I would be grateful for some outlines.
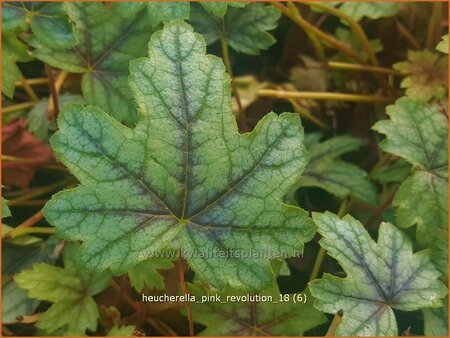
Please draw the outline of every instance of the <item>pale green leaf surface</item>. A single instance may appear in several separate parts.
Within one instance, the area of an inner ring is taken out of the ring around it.
[[[443,306],[439,308],[435,308],[425,309],[422,310],[424,318],[424,332],[425,336],[435,336],[448,337],[448,297],[447,297]]]
[[[424,50],[422,51],[408,51],[408,60],[394,64],[393,68],[407,75],[401,82],[401,87],[406,89],[406,95],[416,100],[427,101],[434,97],[439,99],[443,97],[447,94],[448,80],[448,57],[440,57],[439,55],[428,50]]]
[[[374,187],[367,178],[367,173],[353,164],[337,159],[339,156],[357,149],[361,146],[362,141],[350,136],[338,136],[320,143],[315,137],[307,146],[310,153],[310,162],[298,184],[299,187],[313,186],[319,187],[340,198],[350,195],[364,202],[376,204],[377,200],[377,195]]]
[[[41,42],[50,47],[58,49],[65,48],[70,48],[74,46],[78,43],[73,31],[73,26],[63,9],[62,4],[57,2],[50,3],[46,2],[38,3],[40,2],[4,2],[2,5],[2,28],[4,32],[17,29],[25,29],[29,21],[32,31]]]
[[[393,105],[388,106],[386,111],[390,119],[377,122],[373,127],[374,130],[386,135],[386,139],[381,142],[380,146],[385,151],[401,157],[413,165],[434,173],[443,177],[447,177],[448,153],[447,137],[448,133],[446,116],[440,112],[438,104],[427,104],[407,98],[401,98]]]
[[[206,329],[200,332],[199,336],[301,336],[308,330],[326,322],[326,317],[312,306],[312,298],[309,291],[305,291],[307,299],[306,304],[300,302],[294,303],[293,298],[294,294],[290,294],[290,302],[279,302],[280,292],[276,286],[258,293],[262,296],[272,297],[273,302],[230,301],[226,302],[228,296],[243,296],[247,294],[227,288],[222,292],[217,293],[195,284],[188,284],[188,290],[199,300],[204,296],[219,294],[222,302],[206,302],[202,304],[192,303],[193,317],[195,321],[206,326]]]
[[[276,28],[280,17],[280,12],[268,5],[255,3],[252,3],[243,8],[228,8],[228,9],[223,19],[214,16],[209,13],[201,6],[192,6],[191,13],[191,23],[197,31],[205,37],[207,44],[211,44],[219,39],[223,35],[227,44],[236,51],[252,55],[257,55],[260,51],[268,48],[275,43],[275,38],[267,32]]]
[[[397,207],[397,224],[402,227],[417,225],[418,239],[422,242],[430,242],[434,237],[436,229],[447,229],[448,198],[447,194],[448,186],[447,170],[448,166],[448,150],[447,137],[448,133],[446,116],[440,112],[438,104],[428,104],[407,98],[401,98],[393,105],[387,107],[387,113],[391,119],[377,122],[373,128],[379,132],[386,135],[386,139],[380,143],[380,147],[385,151],[401,157],[419,169],[401,185],[392,204]]]
[[[397,225],[401,227],[417,226],[417,238],[420,243],[427,243],[433,241],[435,233],[437,229],[447,229],[448,205],[448,183],[445,179],[426,171],[418,171],[404,181],[395,196],[392,205],[398,208],[396,215]]]
[[[339,9],[351,17],[356,21],[360,21],[362,18],[366,17],[370,19],[376,19],[393,16],[397,13],[398,9],[398,4],[395,2],[372,2],[357,1],[353,2],[343,2]]]
[[[304,242],[310,240],[315,232],[312,223],[304,210],[283,203],[281,199],[306,166],[307,155],[302,143],[304,133],[297,114],[267,114],[252,133],[239,134],[231,107],[229,78],[220,59],[205,54],[205,42],[186,24],[178,21],[169,24],[153,35],[149,46],[150,57],[132,61],[130,82],[141,114],[136,129],[128,129],[103,112],[93,107],[71,106],[61,112],[58,121],[60,131],[52,137],[51,144],[58,157],[82,183],[79,187],[58,193],[43,209],[48,221],[57,227],[57,233],[66,239],[85,241],[80,250],[80,258],[88,268],[99,270],[110,268],[117,274],[123,273],[155,252],[166,247],[175,237],[186,254],[187,261],[199,276],[220,289],[228,283],[239,288],[260,289],[272,283],[273,276],[267,256],[276,253],[288,257],[302,251]],[[257,258],[220,257],[217,253],[231,250],[259,250],[266,256]]]
[[[339,262],[347,276],[346,278],[339,278],[326,273],[323,278],[310,283],[311,294],[316,298],[315,305],[317,309],[333,314],[342,309],[344,313],[343,319],[336,331],[336,335],[349,336],[363,336],[398,335],[398,330],[393,309],[404,311],[414,311],[422,308],[437,307],[443,305],[442,298],[448,293],[445,285],[438,280],[440,274],[434,267],[425,251],[413,254],[412,244],[406,236],[392,224],[382,223],[380,227],[377,244],[370,236],[361,223],[349,215],[341,219],[330,212],[313,214],[313,219],[322,237],[320,244],[328,254]]]
[[[169,269],[173,267],[173,263],[170,259],[160,258],[151,258],[141,262],[129,270],[128,273],[130,280],[131,285],[138,291],[142,291],[145,286],[162,290],[165,287],[164,278],[159,272],[158,270],[164,270]]]
[[[38,139],[43,141],[48,139],[49,133],[49,129],[52,125],[48,118],[48,98],[43,98],[29,111],[27,119],[27,127],[31,134],[32,134]],[[58,100],[60,109],[62,109],[69,103],[84,103],[83,98],[79,95],[67,93],[62,94],[58,95]]]
[[[22,288],[28,290],[28,296],[39,300],[48,301],[53,303],[51,307],[41,315],[36,325],[36,327],[50,334],[62,328],[67,335],[84,335],[86,330],[96,331],[97,323],[97,319],[99,315],[97,306],[92,296],[99,293],[109,285],[110,275],[108,272],[96,273],[87,273],[74,262],[74,251],[73,246],[69,245],[64,252],[64,258],[65,268],[56,267],[45,263],[34,264],[32,269],[22,271],[14,277],[14,281]]]
[[[149,2],[148,5],[148,14],[152,25],[156,26],[164,22],[164,23],[175,19],[188,20],[190,16],[190,2]]]
[[[233,2],[229,1],[227,2],[201,2],[201,4],[204,8],[206,10],[210,13],[214,15],[219,17],[223,17],[226,13],[228,8],[228,6],[236,7],[240,7],[241,8],[246,6],[248,4],[245,2]]]
[[[55,67],[76,73],[83,73],[82,84],[82,90],[86,103],[95,105],[103,109],[120,121],[133,126],[137,119],[136,107],[129,88],[127,79],[130,60],[145,55],[146,44],[152,33],[147,15],[145,10],[141,10],[131,15],[125,19],[120,15],[119,8],[113,4],[107,8],[101,3],[65,3],[68,14],[76,28],[75,33],[80,43],[71,49],[57,50],[48,47],[35,39],[30,39],[29,43],[36,48],[32,53],[35,57]]]
[[[448,34],[444,36],[443,35],[442,39],[436,47],[437,50],[443,53],[444,53],[448,54],[449,50],[448,41]]]

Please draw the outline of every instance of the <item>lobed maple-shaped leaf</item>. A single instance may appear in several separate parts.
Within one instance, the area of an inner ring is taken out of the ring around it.
[[[301,300],[307,297],[306,303],[293,300],[298,294],[289,294],[289,301],[280,302],[280,292],[276,285],[259,293],[260,296],[265,297],[266,301],[257,301],[227,300],[227,296],[243,297],[248,294],[227,288],[223,292],[217,293],[196,284],[188,284],[188,291],[196,297],[197,302],[191,304],[194,322],[206,325],[206,329],[200,332],[199,336],[302,336],[308,330],[326,322],[326,317],[313,307],[311,294],[307,291],[301,294]],[[203,303],[199,303],[202,297],[210,296],[213,300],[216,295],[220,296],[220,302],[214,301],[207,301]]]
[[[48,334],[61,330],[66,335],[84,335],[86,330],[95,331],[97,326],[97,319],[99,315],[97,305],[92,297],[99,293],[109,285],[111,275],[107,272],[95,273],[88,273],[81,268],[74,258],[74,245],[67,245],[63,253],[65,267],[62,268],[43,263],[34,264],[32,269],[22,271],[13,278],[19,287],[28,290],[28,296],[43,301],[48,301],[53,303],[49,309],[42,313],[36,325],[37,328],[42,330]]]
[[[303,130],[298,115],[285,113],[279,116],[273,113],[266,115],[252,133],[239,134],[231,107],[230,80],[220,59],[206,54],[205,41],[188,25],[177,20],[154,34],[149,45],[149,58],[141,58],[130,63],[130,82],[141,116],[135,129],[129,129],[95,107],[69,106],[61,112],[58,119],[60,131],[52,137],[51,144],[58,157],[81,182],[79,187],[56,194],[43,210],[47,220],[57,227],[58,234],[66,239],[84,241],[80,251],[80,258],[88,268],[98,270],[109,268],[116,274],[121,274],[165,247],[175,239],[193,270],[212,285],[221,288],[228,284],[238,288],[260,289],[271,284],[273,279],[269,258],[277,255],[286,257],[301,253],[304,242],[310,240],[315,232],[312,222],[304,210],[283,203],[281,199],[288,189],[301,174],[307,162],[307,155],[303,145]],[[233,256],[230,250],[240,253],[239,257]]]
[[[193,5],[191,9],[191,23],[196,31],[203,35],[208,45],[213,43],[223,37],[227,44],[236,51],[252,55],[258,55],[260,51],[266,49],[276,42],[275,38],[267,32],[276,28],[281,14],[279,11],[272,7],[264,4],[252,3],[243,8],[229,8],[222,19],[211,14],[201,6],[197,6]]]
[[[440,274],[433,265],[425,251],[412,254],[412,244],[405,235],[389,222],[380,224],[377,244],[372,239],[361,223],[349,215],[341,219],[330,212],[313,214],[313,219],[318,228],[318,232],[324,237],[319,242],[328,254],[339,262],[348,277],[340,278],[325,273],[323,278],[310,283],[311,294],[317,299],[314,304],[317,309],[333,314],[340,310],[344,311],[344,316],[335,333],[342,336],[364,336],[399,335],[394,310],[413,311],[423,308],[443,306],[442,298],[448,293],[445,285],[438,280]]]
[[[145,10],[140,10],[125,18],[121,14],[118,7],[114,4],[107,6],[101,3],[78,3],[65,3],[64,5],[70,18],[75,24],[75,34],[80,44],[70,49],[53,49],[35,39],[29,39],[29,43],[34,47],[33,56],[53,66],[70,72],[83,74],[82,83],[83,96],[88,104],[93,104],[103,109],[120,121],[132,126],[136,122],[137,116],[135,104],[129,89],[127,80],[129,63],[132,59],[145,55],[146,44],[152,33]]]
[[[129,270],[128,273],[131,285],[138,291],[142,291],[145,286],[151,288],[155,288],[161,290],[165,288],[164,278],[159,272],[158,270],[164,270],[172,268],[173,266],[172,260],[165,258],[151,258],[141,262]]]
[[[25,30],[29,23],[33,33],[41,42],[50,47],[58,49],[63,48],[70,48],[74,46],[78,43],[73,31],[73,26],[66,14],[61,3],[55,2],[2,2],[2,31],[7,32],[14,30]]]
[[[321,188],[340,198],[345,198],[348,194],[361,201],[374,204],[377,202],[377,194],[375,189],[371,182],[367,179],[367,173],[363,170],[353,164],[339,159],[339,156],[358,149],[362,145],[362,141],[356,138],[347,135],[334,137],[323,142],[319,142],[321,135],[313,134],[306,135],[306,146],[310,154],[310,162],[301,178],[299,179],[297,187],[303,187],[312,186]]]
[[[373,127],[374,130],[386,135],[386,139],[381,142],[380,146],[384,151],[397,155],[416,167],[416,171],[401,185],[393,201],[393,205],[397,207],[397,224],[402,227],[417,225],[417,238],[422,242],[431,242],[437,229],[447,229],[448,199],[447,193],[448,187],[448,146],[447,141],[448,133],[446,116],[440,112],[438,104],[429,104],[407,98],[401,98],[393,105],[387,107],[387,113],[391,119],[377,122]]]
[[[440,57],[437,54],[427,50],[421,51],[408,51],[408,61],[401,62],[394,64],[393,68],[403,73],[408,75],[401,83],[401,87],[406,89],[406,95],[416,100],[427,101],[434,97],[441,98],[447,93],[448,81],[448,57]]]

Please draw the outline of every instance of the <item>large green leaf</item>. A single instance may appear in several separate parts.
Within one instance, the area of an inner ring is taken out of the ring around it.
[[[421,51],[408,51],[408,60],[394,64],[393,68],[407,75],[401,82],[401,87],[406,89],[406,95],[416,100],[427,101],[434,97],[440,99],[446,95],[448,86],[448,57],[446,56],[441,57],[436,53],[426,50]]]
[[[262,297],[260,301],[244,300],[237,297],[249,297],[249,295],[242,292],[238,292],[228,288],[221,293],[217,293],[195,284],[189,284],[188,288],[189,292],[196,297],[196,302],[192,304],[193,321],[206,325],[206,329],[201,332],[200,336],[302,336],[308,330],[326,322],[326,317],[312,306],[312,298],[309,292],[298,294],[281,295],[276,285],[257,294]],[[209,300],[201,303],[202,299],[206,300],[209,296]],[[221,297],[218,302],[216,297]],[[301,302],[306,298],[306,303]],[[296,302],[293,301],[296,296]]]
[[[117,119],[131,125],[137,121],[137,114],[134,101],[130,93],[127,79],[130,60],[145,55],[146,45],[152,33],[147,15],[145,10],[140,10],[125,18],[121,14],[118,7],[114,4],[107,7],[101,3],[83,3],[66,3],[65,5],[69,16],[75,24],[75,32],[80,44],[70,49],[55,50],[40,42],[36,39],[30,39],[29,43],[36,48],[33,53],[35,57],[55,67],[71,72],[83,74],[82,85],[83,96],[88,104],[93,104],[105,110]]]
[[[51,307],[41,315],[36,325],[36,327],[50,334],[62,328],[66,335],[84,335],[86,330],[95,331],[97,326],[97,319],[99,315],[97,306],[92,296],[99,293],[109,285],[110,275],[108,272],[96,273],[86,273],[74,259],[74,245],[68,245],[63,252],[65,268],[56,267],[45,263],[34,264],[32,269],[23,271],[16,275],[14,279],[18,286],[24,289],[28,290],[28,295],[39,300],[48,301],[53,303]]]
[[[308,160],[302,142],[304,133],[297,114],[267,114],[252,133],[240,135],[231,108],[229,78],[220,59],[205,54],[205,43],[201,36],[193,33],[189,25],[177,20],[154,34],[150,43],[150,57],[132,61],[130,83],[141,114],[136,129],[128,129],[100,110],[93,107],[71,106],[61,112],[58,121],[60,130],[50,141],[58,157],[81,182],[79,187],[59,193],[44,207],[46,219],[57,228],[59,235],[67,239],[84,241],[79,255],[89,269],[111,269],[116,273],[122,273],[166,246],[176,237],[189,263],[199,276],[217,287],[224,287],[226,283],[242,288],[259,289],[271,284],[273,277],[268,258],[275,256],[287,257],[301,253],[304,242],[310,240],[314,233],[312,222],[304,210],[282,203],[281,198],[302,172]],[[241,257],[232,256],[229,250],[237,250]],[[250,258],[241,256],[252,249]]]
[[[229,8],[223,18],[216,17],[208,12],[201,6],[192,6],[191,18],[191,22],[195,29],[204,36],[207,44],[211,44],[219,39],[223,36],[227,44],[236,51],[248,54],[255,55],[259,54],[260,50],[265,50],[277,41],[268,31],[276,29],[281,13],[269,5],[252,3],[244,8]]]
[[[310,283],[311,292],[316,299],[315,306],[320,310],[333,314],[342,309],[344,313],[343,319],[336,331],[336,335],[351,336],[363,336],[398,335],[398,330],[393,309],[404,311],[413,311],[423,308],[443,306],[442,298],[448,293],[445,285],[438,280],[440,274],[434,267],[425,251],[413,254],[412,244],[407,237],[392,224],[382,222],[379,231],[377,244],[372,239],[361,223],[349,215],[342,219],[329,212],[322,214],[312,214],[321,236],[320,245],[334,258],[339,262],[347,276],[345,279],[326,274],[321,278]]]
[[[73,26],[66,14],[61,3],[55,2],[2,2],[2,28],[3,32],[7,32],[18,29],[22,30],[26,28],[29,22],[34,35],[43,43],[52,48],[70,48],[76,45],[78,41],[75,36],[73,30]]]
[[[310,162],[298,183],[299,187],[313,186],[319,187],[340,198],[350,195],[362,201],[375,204],[377,201],[377,195],[374,187],[367,178],[367,173],[355,165],[345,161],[338,159],[339,156],[358,149],[362,145],[362,141],[350,136],[338,136],[320,143],[318,138],[313,134],[307,137],[307,147],[310,153]],[[312,140],[309,143],[308,138]]]
[[[397,224],[402,227],[417,225],[418,239],[422,242],[431,242],[437,229],[447,229],[448,199],[447,193],[448,187],[447,170],[448,166],[447,119],[445,115],[440,112],[438,104],[428,104],[407,98],[401,98],[393,105],[387,107],[387,113],[391,119],[378,122],[372,128],[386,135],[386,139],[380,143],[381,148],[385,151],[401,157],[416,167],[416,172],[405,181],[401,186],[393,201],[393,205],[397,207]]]

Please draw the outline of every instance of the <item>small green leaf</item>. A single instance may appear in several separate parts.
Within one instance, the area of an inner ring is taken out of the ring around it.
[[[422,243],[432,241],[438,229],[446,229],[447,225],[448,201],[447,191],[448,187],[447,170],[448,166],[447,119],[445,115],[440,112],[438,104],[428,104],[407,98],[401,98],[393,105],[386,107],[390,120],[379,121],[374,125],[373,129],[386,135],[386,139],[380,143],[380,147],[385,151],[401,157],[416,167],[417,171],[402,184],[392,203],[397,207],[397,222],[399,226],[406,227],[417,225],[418,239]]]
[[[437,336],[448,337],[448,296],[445,300],[444,306],[437,308],[424,309],[422,310],[424,318],[424,332],[425,336]]]
[[[26,45],[21,42],[16,36],[12,35],[6,35],[2,34],[2,91],[7,97],[11,98],[14,96],[15,86],[15,81],[21,80],[22,76],[20,69],[15,62],[26,62],[32,59],[28,54]]]
[[[258,293],[261,297],[266,297],[264,301],[244,301],[237,298],[227,301],[227,297],[244,297],[249,295],[228,288],[219,294],[195,284],[189,284],[188,289],[199,301],[204,297],[220,296],[220,301],[207,301],[200,304],[196,302],[191,305],[194,321],[205,325],[206,329],[199,334],[203,336],[301,336],[308,330],[326,322],[326,317],[312,306],[312,298],[308,290],[301,294],[302,301],[306,295],[306,304],[298,301],[294,302],[294,297],[299,297],[298,294],[289,294],[285,302],[280,301],[280,292],[276,286]]]
[[[359,1],[355,2],[343,2],[339,9],[351,17],[356,21],[360,21],[362,18],[366,17],[373,20],[376,19],[393,16],[397,13],[398,9],[398,4],[395,2],[368,2]]]
[[[361,56],[366,60],[370,57],[369,56],[366,51],[362,42],[358,35],[353,31],[347,28],[343,27],[338,27],[335,32],[335,35],[338,40],[346,44],[353,49],[360,51]],[[369,43],[373,51],[377,53],[383,50],[383,45],[380,39],[370,39]],[[343,58],[341,59],[346,59],[346,57],[342,55],[337,56],[338,59]]]
[[[449,50],[448,41],[448,34],[444,36],[443,35],[442,39],[437,46],[436,49],[441,52],[444,53],[448,54]]]
[[[231,106],[230,80],[220,59],[206,54],[206,46],[201,36],[193,33],[189,25],[176,20],[151,37],[149,57],[132,61],[130,83],[141,114],[136,129],[128,129],[95,107],[69,106],[59,114],[58,123],[60,131],[51,138],[51,144],[58,157],[81,182],[79,187],[56,194],[44,209],[45,218],[57,228],[58,234],[67,240],[84,241],[79,253],[84,265],[93,270],[111,269],[116,274],[122,274],[176,239],[188,262],[196,273],[215,287],[222,288],[228,283],[235,287],[256,290],[272,285],[274,276],[269,263],[270,257],[285,258],[302,253],[304,243],[314,236],[314,227],[306,211],[283,203],[281,198],[302,172],[308,157],[303,146],[303,131],[298,114],[266,115],[252,133],[239,134]],[[240,256],[232,256],[231,249]]]
[[[14,280],[7,282],[7,277],[11,276],[23,270],[31,267],[34,263],[43,262],[53,264],[56,258],[54,253],[55,247],[59,242],[56,238],[50,237],[47,241],[43,242],[42,240],[32,242],[27,245],[18,245],[10,240],[2,242],[2,254],[3,258],[2,267],[2,276],[4,280],[2,287],[2,323],[17,323],[17,316],[22,316],[31,315],[39,304],[39,301],[29,298],[26,291],[18,287]],[[7,226],[2,225],[2,233]],[[18,240],[26,236],[21,236],[13,240]]]
[[[49,133],[49,128],[51,128],[51,123],[48,118],[48,98],[43,98],[28,112],[27,124],[28,130],[38,139],[44,141],[48,139]],[[60,109],[62,109],[69,103],[84,103],[83,98],[79,95],[72,94],[68,93],[64,93],[59,95],[58,94],[58,98]]]
[[[7,204],[7,200],[2,197],[2,219],[4,218],[11,217],[11,212]]]
[[[74,251],[72,246],[68,246],[64,252],[64,256],[65,268],[56,267],[44,263],[34,264],[32,269],[23,271],[14,277],[15,282],[22,288],[28,290],[28,296],[39,300],[52,302],[53,304],[50,308],[41,315],[36,325],[36,327],[50,334],[51,333],[63,328],[66,335],[84,335],[86,330],[95,331],[97,326],[97,319],[99,315],[97,306],[92,296],[99,293],[109,285],[110,277],[109,273],[105,272],[101,273],[86,273],[83,269],[78,266],[73,257]]]
[[[428,243],[433,242],[437,229],[447,229],[448,205],[448,181],[427,171],[418,171],[403,182],[395,196],[392,205],[398,208],[396,215],[397,225],[401,227],[409,227],[413,225],[417,225],[417,238],[420,243]]]
[[[3,21],[2,26],[3,30],[7,31],[19,28],[23,30],[27,27],[27,22],[30,22],[32,31],[39,40],[46,45],[52,48],[59,49],[70,48],[74,46],[78,43],[73,31],[73,26],[63,9],[62,4],[57,2],[50,3],[45,1],[41,3],[37,2],[26,3],[22,2],[6,2],[2,4],[2,17]]]
[[[145,285],[150,288],[155,288],[161,290],[165,287],[164,281],[164,277],[160,274],[158,270],[164,270],[169,269],[173,267],[173,263],[170,259],[158,258],[151,258],[141,262],[129,270],[128,273],[130,280],[131,285],[138,291],[142,291]]]
[[[400,62],[393,65],[394,69],[408,75],[401,83],[401,87],[406,89],[406,95],[416,100],[427,101],[434,97],[440,99],[447,93],[448,81],[448,57],[440,57],[436,54],[427,50],[421,51],[408,51],[408,61]]]
[[[223,19],[213,16],[209,13],[201,6],[192,6],[191,23],[197,31],[203,35],[208,45],[218,40],[223,36],[227,44],[236,51],[252,55],[257,55],[260,51],[268,48],[277,41],[271,34],[267,32],[276,28],[280,17],[280,12],[274,8],[270,6],[262,4],[253,3],[243,8],[228,8],[228,9]]]
[[[380,147],[385,151],[401,157],[413,165],[443,177],[447,177],[448,151],[447,138],[448,133],[447,126],[447,119],[445,115],[440,112],[438,104],[428,104],[408,98],[401,98],[393,105],[387,107],[386,112],[391,119],[377,122],[372,129],[386,135],[386,139],[380,143]]]
[[[375,169],[372,177],[376,180],[383,184],[386,183],[391,183],[395,182],[399,183],[404,181],[410,173],[412,168],[409,163],[402,159],[398,159],[395,162],[386,164],[380,167]]]
[[[88,104],[93,104],[103,109],[120,121],[132,126],[136,122],[137,114],[134,101],[130,93],[128,82],[128,70],[130,60],[145,55],[146,44],[152,33],[147,15],[145,10],[141,10],[124,19],[115,3],[107,7],[101,3],[64,3],[69,16],[76,26],[75,34],[80,43],[72,49],[55,50],[35,39],[29,39],[29,43],[36,48],[32,53],[35,57],[55,67],[71,72],[83,74],[82,83],[83,96]]]
[[[228,6],[236,7],[240,7],[241,8],[246,6],[248,4],[245,2],[232,2],[228,1],[230,2],[200,2],[200,3],[204,8],[207,11],[211,14],[219,17],[223,17],[226,13],[228,8]]]
[[[190,16],[190,2],[149,2],[148,5],[148,13],[150,20],[151,24],[154,26],[173,20],[179,19],[184,20],[188,20]]]
[[[342,309],[344,316],[336,331],[336,335],[349,336],[363,336],[398,335],[398,329],[393,309],[404,311],[413,311],[424,308],[443,306],[442,298],[448,293],[445,285],[438,280],[440,274],[434,267],[425,251],[413,254],[412,245],[408,238],[390,223],[381,223],[377,243],[373,240],[360,222],[348,215],[341,219],[330,212],[313,214],[313,219],[318,228],[318,232],[324,237],[319,242],[328,254],[339,262],[348,277],[340,278],[325,273],[323,278],[310,283],[311,292],[316,299],[315,305],[318,310],[333,314]]]
[[[128,336],[132,336],[134,335],[135,327],[133,326],[128,325],[125,325],[121,326],[115,326],[108,332],[107,336],[123,336],[121,337]]]
[[[375,204],[377,201],[377,194],[374,187],[367,178],[367,173],[353,164],[337,159],[339,156],[358,149],[361,145],[362,141],[350,136],[338,136],[320,143],[317,140],[312,142],[307,146],[310,153],[310,162],[298,184],[299,187],[303,187],[312,186],[319,187],[340,198],[350,195],[364,202]]]

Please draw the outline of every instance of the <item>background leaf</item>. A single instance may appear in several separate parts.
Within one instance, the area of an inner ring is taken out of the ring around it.
[[[308,135],[306,138],[307,148],[310,152],[310,162],[303,175],[298,182],[299,187],[315,186],[321,188],[342,199],[348,195],[350,195],[363,202],[375,204],[377,201],[377,194],[374,187],[367,178],[367,173],[355,165],[345,161],[338,159],[339,156],[358,149],[362,145],[362,141],[353,137],[347,135],[335,137],[320,143],[316,135]]]
[[[385,151],[401,157],[416,167],[416,172],[407,179],[400,187],[392,204],[398,208],[396,218],[399,226],[406,227],[417,225],[417,239],[422,242],[431,242],[436,234],[437,229],[447,229],[448,199],[447,193],[448,187],[447,169],[448,165],[448,146],[447,141],[448,131],[446,126],[448,122],[446,116],[440,112],[438,104],[428,104],[407,98],[401,98],[393,105],[386,107],[390,120],[379,121],[374,125],[373,129],[386,135],[386,139],[380,143],[380,147]]]
[[[344,316],[336,331],[336,335],[351,336],[361,336],[399,335],[393,309],[404,311],[412,311],[428,307],[438,307],[443,305],[442,298],[448,293],[445,285],[437,280],[440,274],[433,266],[427,254],[423,252],[413,254],[412,245],[405,235],[389,223],[382,223],[379,230],[378,243],[374,242],[361,223],[349,215],[341,219],[328,211],[323,214],[313,213],[313,219],[318,228],[318,232],[324,237],[319,242],[328,254],[339,262],[347,276],[346,278],[339,278],[325,273],[323,278],[310,283],[311,294],[317,299],[315,303],[316,308],[325,312],[334,314],[342,308]]]
[[[258,55],[262,49],[263,51],[275,43],[275,38],[267,32],[276,28],[281,14],[275,9],[269,6],[262,4],[253,3],[243,8],[229,8],[226,13],[223,19],[218,18],[213,16],[209,13],[201,6],[192,6],[191,23],[196,31],[203,35],[207,44],[211,44],[219,39],[223,36],[227,44],[236,51],[252,55]]]
[[[246,295],[228,288],[223,292],[218,294],[223,302],[207,302],[202,304],[192,303],[193,318],[207,327],[199,334],[203,336],[302,336],[304,332],[325,322],[326,318],[323,314],[313,308],[310,292],[306,290],[307,304],[300,302],[294,303],[293,298],[295,294],[289,294],[290,301],[280,303],[280,292],[277,286],[264,290],[258,294],[264,297],[271,297],[276,304],[269,301],[254,302],[232,301],[225,303],[227,296],[243,296]],[[217,294],[198,285],[189,284],[188,289],[199,301],[202,296],[213,296]]]
[[[74,260],[74,247],[70,245],[65,248],[63,255],[64,257],[65,268],[56,267],[44,263],[34,264],[31,270],[26,270],[21,272],[14,277],[15,282],[22,288],[28,290],[28,295],[33,298],[40,300],[48,301],[54,303],[51,307],[41,315],[36,325],[40,329],[49,334],[63,328],[65,335],[84,335],[86,330],[95,331],[97,326],[97,319],[99,315],[97,306],[92,296],[99,293],[108,286],[110,280],[110,276],[108,272],[96,273],[87,273]]]
[[[76,29],[75,34],[80,43],[71,49],[57,50],[51,48],[34,39],[29,39],[29,43],[36,48],[32,53],[35,57],[53,66],[70,72],[83,74],[82,83],[83,96],[86,103],[95,105],[103,109],[120,121],[130,125],[136,123],[137,115],[135,105],[128,84],[128,70],[130,60],[145,55],[146,44],[152,33],[145,10],[141,10],[124,20],[114,3],[107,7],[101,3],[65,3],[70,19],[74,22]]]

